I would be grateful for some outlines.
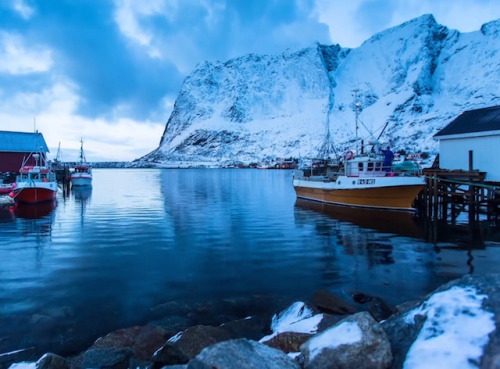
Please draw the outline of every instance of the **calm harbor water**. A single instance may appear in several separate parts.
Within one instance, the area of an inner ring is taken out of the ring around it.
[[[60,191],[56,205],[0,208],[0,352],[33,346],[39,350],[67,354],[81,350],[109,331],[154,320],[154,308],[173,302],[184,305],[209,303],[218,304],[218,314],[234,317],[235,309],[245,316],[264,301],[309,299],[315,290],[327,289],[349,300],[353,294],[360,292],[381,297],[391,305],[422,297],[443,283],[468,273],[483,274],[495,271],[500,261],[500,230],[421,223],[409,214],[347,209],[296,200],[291,181],[292,171],[270,170],[217,170],[95,169],[93,189],[73,189],[65,195]],[[254,304],[236,305],[255,296]]]

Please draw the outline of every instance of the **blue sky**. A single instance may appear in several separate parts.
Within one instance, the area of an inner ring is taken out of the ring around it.
[[[287,49],[298,49],[318,42],[328,44],[337,43],[344,47],[356,47],[375,33],[427,13],[433,14],[438,22],[450,28],[465,32],[478,30],[482,24],[500,17],[500,2],[495,0],[320,0],[31,0],[0,0],[0,130],[31,131],[35,128],[42,132],[54,157],[60,143],[64,160],[77,160],[80,141],[83,137],[88,161],[133,160],[148,153],[157,147],[183,80],[198,63],[205,60],[224,60],[250,53],[279,53]]]

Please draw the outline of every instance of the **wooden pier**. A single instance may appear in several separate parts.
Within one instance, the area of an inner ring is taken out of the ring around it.
[[[490,220],[500,220],[500,183],[491,183],[485,181],[486,173],[477,171],[449,170],[438,168],[424,169],[423,173],[426,177],[427,186],[421,193],[417,199],[416,204],[421,216],[431,219],[439,220],[437,219],[456,221],[457,217],[462,213],[467,213],[469,222],[479,221],[480,217]]]

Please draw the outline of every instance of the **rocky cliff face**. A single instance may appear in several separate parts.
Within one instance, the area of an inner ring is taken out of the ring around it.
[[[375,35],[356,49],[346,49],[336,45],[329,46],[316,44],[300,51],[287,51],[279,55],[248,55],[225,62],[202,62],[185,80],[167,124],[158,149],[138,161],[144,164],[187,160],[193,162],[223,162],[228,160],[257,161],[272,157],[316,157],[324,146],[325,138],[329,135],[337,153],[349,149],[356,135],[355,112],[355,101],[360,104],[361,112],[357,126],[358,137],[367,141],[375,139],[391,144],[396,151],[402,149],[413,152],[435,151],[438,143],[431,137],[462,111],[500,104],[499,84],[500,80],[500,19],[486,24],[479,31],[463,34],[437,24],[432,15],[426,15]]]

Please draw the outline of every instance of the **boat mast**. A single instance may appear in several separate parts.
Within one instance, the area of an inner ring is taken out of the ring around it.
[[[80,157],[80,164],[83,164],[85,160],[83,151],[83,139],[81,139]]]
[[[359,89],[357,88],[353,90],[354,98],[355,121],[355,148],[356,154],[359,154],[358,147],[358,133],[360,116],[362,109],[361,103],[359,101]]]

